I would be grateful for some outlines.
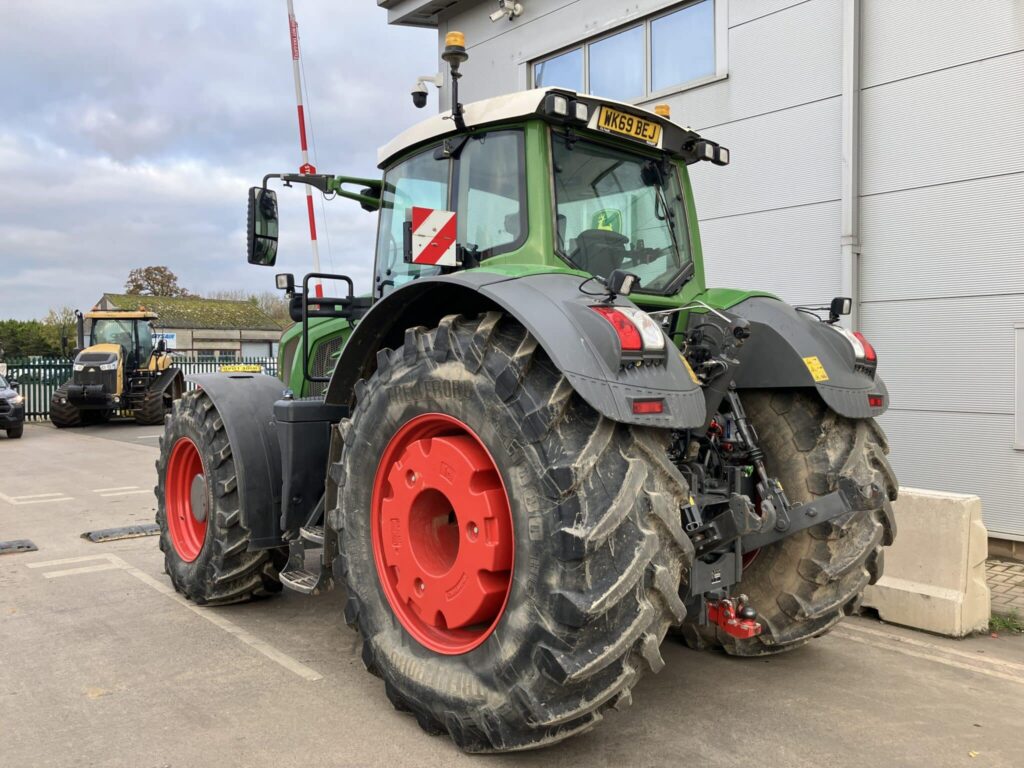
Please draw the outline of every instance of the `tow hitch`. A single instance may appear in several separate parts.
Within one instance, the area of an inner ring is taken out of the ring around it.
[[[747,639],[759,635],[762,631],[762,625],[756,621],[757,614],[755,610],[747,604],[748,596],[740,594],[735,598],[725,598],[707,601],[707,618],[710,623],[719,627],[728,634],[739,639]]]

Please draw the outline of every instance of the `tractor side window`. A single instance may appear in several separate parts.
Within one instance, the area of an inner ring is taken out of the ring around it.
[[[525,241],[527,232],[523,148],[523,135],[521,131],[497,131],[471,137],[459,156],[456,172],[457,201],[457,242],[467,248],[476,249],[482,259],[516,249]]]
[[[412,206],[447,210],[449,198],[449,161],[435,159],[433,148],[404,161],[385,172],[378,234],[376,268],[376,285],[379,296],[422,275],[437,274],[440,268],[405,263],[403,259],[403,225],[409,218]]]
[[[148,322],[143,321],[138,323],[139,348],[140,354],[140,364],[145,364],[153,352],[154,344],[152,334],[152,325]]]

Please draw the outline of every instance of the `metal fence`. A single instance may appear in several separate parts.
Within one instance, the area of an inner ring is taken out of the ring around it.
[[[50,401],[54,391],[73,376],[73,360],[69,358],[50,358],[34,357],[6,361],[6,378],[19,382],[19,391],[25,397],[26,419],[39,420],[48,418]],[[181,369],[186,378],[188,389],[194,389],[195,385],[187,380],[192,374],[224,372],[255,372],[274,376],[278,374],[277,361],[273,358],[252,358],[226,359],[176,360],[172,364]]]

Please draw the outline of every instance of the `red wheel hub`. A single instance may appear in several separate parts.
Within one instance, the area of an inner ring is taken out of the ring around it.
[[[426,414],[410,420],[392,437],[379,463],[374,480],[371,519],[375,561],[380,581],[391,608],[404,628],[420,643],[434,652],[451,655],[464,653],[480,645],[491,634],[502,615],[510,592],[514,549],[512,521],[507,493],[496,464],[478,436],[462,422],[444,414]]]
[[[208,508],[205,472],[197,446],[188,437],[180,437],[173,446],[167,465],[165,480],[165,507],[170,538],[176,552],[183,561],[192,562],[198,557],[204,545],[208,522]]]

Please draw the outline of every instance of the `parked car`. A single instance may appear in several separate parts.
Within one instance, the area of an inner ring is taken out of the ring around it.
[[[13,439],[22,437],[24,427],[25,413],[24,398],[18,391],[18,382],[13,380],[9,381],[0,375],[0,429],[6,430],[7,436]]]

